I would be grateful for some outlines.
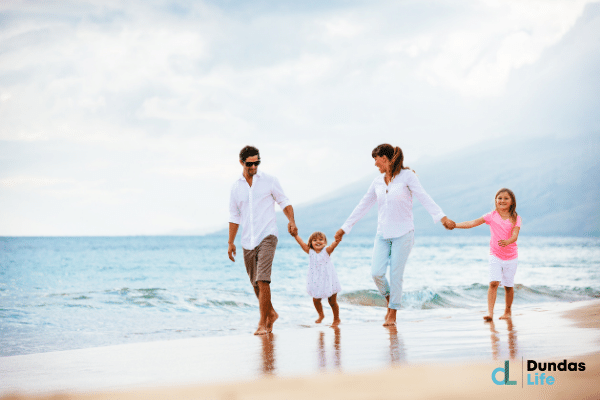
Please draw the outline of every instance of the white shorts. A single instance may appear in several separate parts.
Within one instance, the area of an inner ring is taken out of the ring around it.
[[[501,282],[501,285],[507,287],[514,287],[514,278],[516,271],[518,262],[518,258],[510,260],[503,260],[495,256],[490,254],[489,257],[489,264],[490,282],[497,281]]]

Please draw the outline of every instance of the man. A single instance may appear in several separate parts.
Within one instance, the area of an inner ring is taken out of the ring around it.
[[[228,256],[235,263],[236,248],[234,241],[240,224],[244,225],[241,242],[243,249],[244,260],[247,272],[259,302],[260,312],[260,319],[255,335],[263,335],[271,332],[278,315],[272,306],[270,288],[272,264],[278,239],[274,203],[279,204],[289,221],[288,230],[290,234],[297,234],[297,228],[295,224],[293,208],[276,178],[258,171],[260,160],[259,150],[251,146],[246,146],[241,151],[239,157],[243,170],[243,174],[234,184],[231,190],[230,201],[229,237]]]

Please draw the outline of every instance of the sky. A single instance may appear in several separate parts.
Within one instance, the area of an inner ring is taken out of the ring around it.
[[[513,142],[532,137],[565,137],[600,132],[600,77],[600,2],[583,0],[297,1],[279,0],[135,1],[92,0],[64,1],[5,1],[0,2],[0,236],[39,236],[201,234],[227,226],[229,190],[242,171],[237,158],[242,146],[253,144],[261,150],[261,170],[277,176],[293,205],[307,203],[375,172],[370,152],[380,142],[402,147],[409,166],[486,142]]]

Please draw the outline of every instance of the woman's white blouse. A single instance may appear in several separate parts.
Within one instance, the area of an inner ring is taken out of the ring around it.
[[[386,186],[383,174],[375,178],[368,190],[341,228],[348,234],[352,228],[371,208],[377,201],[378,207],[378,221],[377,234],[382,235],[384,239],[400,237],[414,229],[412,206],[412,199],[413,193],[432,217],[435,223],[441,220],[445,215],[441,209],[424,190],[414,172],[408,169],[404,169]]]

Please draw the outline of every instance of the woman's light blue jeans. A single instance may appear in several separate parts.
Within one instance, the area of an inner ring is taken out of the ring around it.
[[[385,239],[379,234],[375,237],[372,261],[372,276],[379,291],[385,297],[390,296],[389,304],[389,308],[398,310],[401,306],[404,268],[409,255],[414,243],[414,229],[401,237]],[[390,275],[391,287],[386,277],[388,263],[390,266]]]

